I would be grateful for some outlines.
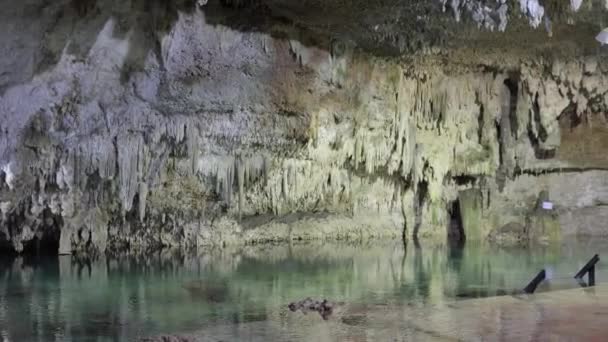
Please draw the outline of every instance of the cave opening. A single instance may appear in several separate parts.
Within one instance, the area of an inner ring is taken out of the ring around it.
[[[42,222],[38,227],[34,238],[26,242],[24,242],[21,254],[27,256],[56,256],[59,252],[59,247],[61,228],[63,225],[63,220],[60,214],[53,214],[49,208],[45,208],[42,214]]]
[[[37,236],[30,240],[24,243],[23,248],[22,255],[29,256],[46,256],[57,256],[59,249],[59,239],[49,234],[43,234],[41,237]]]
[[[460,208],[460,204],[458,198],[449,205],[448,211],[449,217],[447,229],[447,240],[450,245],[463,245],[466,239],[462,219]]]

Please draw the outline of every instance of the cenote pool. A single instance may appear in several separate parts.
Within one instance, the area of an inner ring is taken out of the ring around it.
[[[472,297],[492,295],[522,288],[539,269],[546,268],[553,280],[539,290],[578,286],[570,277],[595,253],[608,256],[608,241],[571,241],[558,246],[523,248],[497,248],[469,245],[461,248],[442,246],[416,246],[410,242],[405,249],[401,242],[379,242],[360,244],[323,244],[319,243],[219,249],[191,255],[157,254],[141,258],[100,258],[90,261],[68,257],[3,259],[0,265],[0,333],[4,341],[136,341],[144,337],[166,334],[179,334],[194,336],[203,341],[334,340],[368,341],[375,340],[408,340],[424,338],[424,327],[407,325],[412,314],[423,315],[426,308],[455,305]],[[325,321],[317,314],[288,311],[287,304],[307,297],[326,299],[340,303],[335,316]],[[608,279],[608,266],[600,260],[596,276],[598,283]],[[427,319],[428,326],[442,323]]]

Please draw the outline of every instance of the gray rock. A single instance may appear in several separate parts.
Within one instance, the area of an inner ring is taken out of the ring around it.
[[[0,35],[0,205],[0,240],[3,246],[22,252],[37,237],[54,243],[59,253],[144,252],[169,247],[188,249],[214,245],[239,244],[306,239],[361,239],[418,234],[421,238],[445,238],[449,208],[463,191],[476,189],[480,203],[462,220],[478,224],[476,239],[485,239],[493,229],[524,218],[539,192],[546,189],[561,209],[594,207],[605,198],[604,190],[579,188],[561,196],[555,183],[569,177],[560,168],[576,168],[578,184],[603,184],[597,150],[585,157],[585,163],[560,154],[560,149],[575,138],[565,135],[564,116],[577,123],[581,114],[606,111],[604,60],[581,52],[591,50],[579,36],[587,33],[586,25],[577,26],[577,35],[556,36],[547,44],[544,35],[526,28],[529,39],[522,42],[510,33],[487,40],[490,29],[504,26],[506,11],[502,2],[487,10],[474,1],[453,9],[474,16],[474,29],[441,12],[441,2],[404,2],[389,11],[395,18],[364,13],[390,13],[381,3],[343,5],[294,2],[221,1],[210,1],[202,9],[187,1],[151,2],[101,0],[97,1],[12,2],[4,4],[1,16],[6,27]],[[296,29],[264,15],[282,9],[286,19],[303,24]],[[325,29],[316,24],[320,12],[330,21]],[[539,19],[526,8],[524,21]],[[556,58],[538,60],[539,55]]]

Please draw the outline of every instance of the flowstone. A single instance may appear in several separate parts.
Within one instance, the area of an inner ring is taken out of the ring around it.
[[[379,25],[372,35],[355,29],[347,35],[334,37],[301,17],[301,25],[288,25],[271,17],[243,15],[274,9],[275,4],[212,2],[196,7],[183,1],[167,2],[167,6],[129,1],[119,4],[100,0],[73,7],[61,1],[35,8],[19,3],[1,14],[12,27],[28,27],[22,32],[12,31],[1,36],[28,42],[24,45],[4,44],[13,50],[0,58],[0,246],[20,252],[36,241],[52,241],[58,253],[143,252],[169,247],[186,249],[206,246],[311,239],[364,239],[380,237],[426,237],[443,241],[457,200],[466,240],[486,240],[493,231],[513,222],[526,227],[541,227],[528,233],[554,240],[561,234],[578,234],[562,225],[606,203],[605,114],[608,105],[607,66],[577,34],[587,34],[587,26],[532,49],[522,49],[547,35],[516,25],[519,19],[497,2],[488,10],[475,0],[455,4],[454,12],[471,14],[475,20],[469,47],[450,44],[438,33],[455,24],[447,13],[428,21],[429,33],[409,31],[402,37],[427,37],[404,52],[404,39],[385,36],[392,25]],[[513,33],[500,33],[506,47],[493,46],[495,39],[483,39],[490,29],[503,30],[506,18],[520,30],[527,30],[529,41],[512,43]],[[529,214],[538,194],[545,189],[558,208],[551,216]],[[526,25],[545,18],[538,3],[528,1],[521,8]],[[441,13],[441,2],[412,6],[411,13]],[[591,9],[583,4],[577,13],[584,19]],[[577,145],[580,136],[591,137],[583,148]],[[456,27],[466,33],[470,23],[464,21]],[[563,53],[552,53],[556,43]],[[547,14],[558,8],[547,5]],[[326,14],[335,9],[328,2]]]

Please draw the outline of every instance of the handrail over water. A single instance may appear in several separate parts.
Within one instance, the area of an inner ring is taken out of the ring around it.
[[[600,259],[598,254],[595,254],[579,271],[575,276],[574,278],[578,280],[580,285],[581,282],[582,284],[582,279],[586,273],[587,275],[588,273],[588,280],[587,285],[590,286],[594,286],[595,284],[595,266],[596,264]]]
[[[543,268],[532,280],[523,290],[525,294],[530,294],[534,293],[537,287],[541,282],[545,280],[546,276],[546,272]]]
[[[595,254],[577,273],[574,278],[578,281],[581,286],[595,286],[595,266],[600,259],[598,254]],[[546,279],[546,273],[543,268],[522,291],[527,294],[534,293],[539,284]],[[586,273],[588,276],[588,280],[586,285],[583,280],[582,280]]]

